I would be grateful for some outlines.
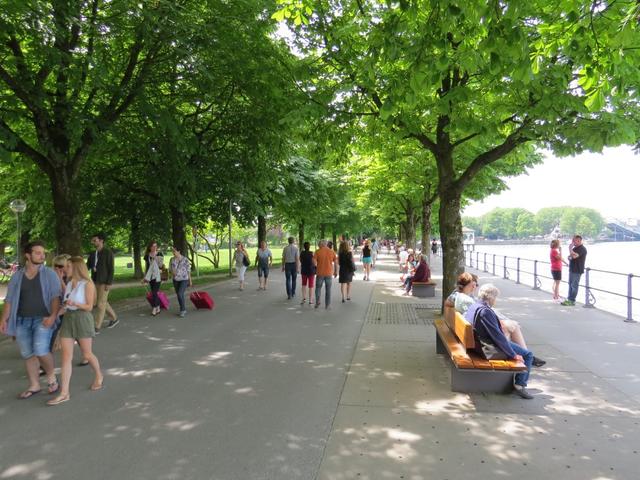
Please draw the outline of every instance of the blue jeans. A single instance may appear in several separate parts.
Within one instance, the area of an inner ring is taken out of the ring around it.
[[[569,272],[569,281],[568,279],[569,286],[569,290],[567,299],[575,303],[578,292],[580,279],[582,274],[579,273]]]
[[[329,306],[331,302],[331,294],[332,280],[332,276],[322,276],[316,275],[315,297],[316,305],[320,305],[320,295],[322,288],[323,282],[325,286],[325,307]]]
[[[177,297],[177,299],[179,304],[180,312],[186,311],[185,300],[185,292],[188,286],[188,280],[173,280],[173,284]]]
[[[413,280],[413,276],[407,276],[404,282],[404,284],[406,292],[410,292],[412,287]]]
[[[287,297],[294,297],[295,295],[297,276],[297,267],[295,261],[290,263],[285,263],[285,271],[286,285]]]
[[[21,355],[25,360],[34,356],[45,356],[51,352],[51,339],[55,329],[53,324],[50,328],[42,325],[43,317],[17,317],[16,340],[20,350]]]
[[[515,384],[520,386],[526,387],[532,365],[534,354],[530,351],[513,342],[509,342],[515,353],[522,356],[527,367],[527,371],[515,375]]]

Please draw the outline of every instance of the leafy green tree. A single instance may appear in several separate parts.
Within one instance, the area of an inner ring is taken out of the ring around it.
[[[517,215],[516,225],[516,229],[515,229],[517,237],[523,238],[537,234],[536,233],[535,216],[530,212],[524,212]]]
[[[534,147],[545,146],[561,155],[637,141],[637,112],[640,54],[634,41],[637,36],[638,22],[628,22],[629,4],[612,2],[595,7],[591,1],[561,2],[542,0],[496,4],[478,0],[435,2],[429,0],[409,2],[382,2],[359,0],[280,0],[282,7],[273,17],[287,21],[298,34],[294,46],[306,54],[319,80],[307,87],[311,95],[319,82],[336,89],[329,97],[323,89],[322,96],[334,111],[374,116],[398,135],[411,138],[434,156],[438,170],[439,220],[444,249],[444,291],[452,290],[456,274],[464,268],[460,213],[464,192],[482,170],[501,161],[516,166],[535,162]]]

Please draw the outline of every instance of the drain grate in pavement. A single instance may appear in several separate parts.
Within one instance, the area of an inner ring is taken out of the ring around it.
[[[383,325],[429,325],[433,322],[428,318],[423,318],[423,315],[418,315],[414,304],[391,303],[385,303],[379,302],[370,304],[366,318],[366,324]]]

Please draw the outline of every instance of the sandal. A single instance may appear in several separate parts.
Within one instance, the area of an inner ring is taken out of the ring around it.
[[[65,402],[69,400],[71,396],[67,395],[60,395],[55,398],[48,401],[45,403],[49,406],[54,406]]]
[[[84,360],[80,362],[76,365],[79,367],[81,367],[89,365],[89,361],[88,360]]]
[[[26,399],[30,398],[35,395],[41,392],[41,390],[27,390],[18,395],[17,399]]]
[[[47,386],[48,390],[48,394],[52,394],[56,393],[59,389],[59,384],[57,378],[57,376],[52,383],[48,383]]]
[[[90,386],[90,390],[92,391],[96,391],[101,390],[104,386],[104,378],[101,383],[96,385],[95,383]]]

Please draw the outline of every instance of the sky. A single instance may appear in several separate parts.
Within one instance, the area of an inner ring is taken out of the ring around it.
[[[463,211],[463,216],[478,217],[496,208],[524,208],[535,214],[540,209],[546,207],[569,206],[593,208],[600,212],[605,218],[612,217],[623,220],[632,219],[640,219],[640,155],[635,155],[630,146],[605,149],[602,154],[587,153],[572,157],[555,158],[551,153],[546,153],[544,162],[530,169],[527,174],[505,179],[509,189],[499,194],[488,197],[483,202],[473,202]]]

